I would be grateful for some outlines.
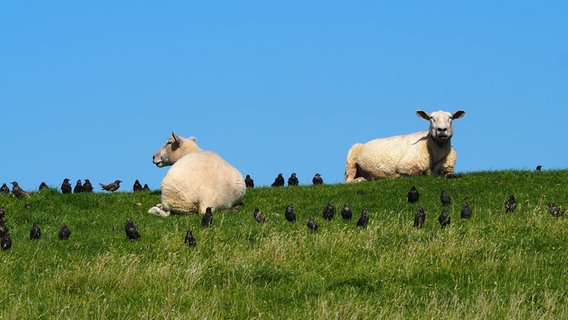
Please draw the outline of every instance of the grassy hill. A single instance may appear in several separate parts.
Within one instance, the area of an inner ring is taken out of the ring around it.
[[[428,176],[378,181],[357,184],[248,189],[243,205],[235,210],[215,213],[212,228],[202,228],[198,214],[163,218],[147,215],[146,210],[160,201],[157,194],[128,192],[63,195],[53,190],[32,193],[30,198],[19,199],[0,194],[13,242],[12,249],[0,252],[2,283],[0,298],[0,319],[58,318],[89,319],[191,318],[332,319],[390,318],[463,319],[535,318],[554,319],[568,318],[568,249],[566,242],[568,219],[552,217],[545,206],[550,201],[568,209],[568,170],[535,172],[515,171],[467,173],[455,179]],[[442,229],[436,220],[442,210],[440,191],[447,190],[454,201],[447,208],[452,219],[449,227]],[[143,238],[136,241],[127,240],[123,222],[132,218]],[[413,218],[419,206],[427,212],[424,229],[413,229]],[[328,201],[334,201],[337,213],[332,221],[323,221],[322,211]],[[365,229],[354,226],[362,208],[369,208],[369,225]],[[355,218],[348,222],[341,220],[340,209],[344,202],[350,202]],[[504,213],[504,203],[511,193],[517,198],[518,208],[514,213]],[[414,184],[422,196],[417,204],[408,204],[405,195]],[[298,216],[297,223],[286,222],[283,210],[292,203]],[[29,240],[29,230],[36,220],[44,233],[38,241]],[[459,215],[464,200],[474,209],[471,220],[460,220]],[[59,241],[56,234],[64,222],[73,231],[69,240]],[[185,231],[192,228],[198,244],[193,248],[184,247]],[[258,206],[268,219],[267,224],[258,224],[251,213]],[[305,222],[313,215],[320,226],[317,233],[310,233]]]

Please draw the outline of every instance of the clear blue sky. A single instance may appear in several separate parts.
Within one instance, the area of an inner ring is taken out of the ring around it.
[[[95,183],[123,179],[123,190],[130,190],[135,178],[157,190],[167,169],[154,167],[151,157],[173,131],[183,136],[196,136],[201,148],[215,151],[260,185],[270,185],[277,173],[297,173],[301,184],[308,184],[316,172],[321,173],[326,183],[342,183],[346,152],[353,143],[387,136],[425,130],[429,124],[415,115],[415,110],[467,110],[466,116],[454,122],[455,132],[453,143],[458,152],[457,172],[511,169],[533,169],[539,163],[546,169],[566,169],[568,158],[566,123],[568,100],[568,2],[564,1],[340,1],[91,1],[5,1],[0,4],[0,84],[1,130],[0,183],[17,180],[25,190],[36,190],[41,181],[58,188],[64,178],[89,179]]]

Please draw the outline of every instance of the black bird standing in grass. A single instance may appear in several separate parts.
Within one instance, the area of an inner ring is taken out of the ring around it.
[[[60,189],[63,194],[70,194],[72,191],[72,187],[70,183],[68,182],[71,181],[67,178],[66,177],[63,181],[63,182]]]
[[[65,224],[63,224],[59,231],[58,235],[58,239],[61,240],[68,240],[68,239],[70,236],[71,232],[67,225]]]
[[[324,183],[322,178],[320,174],[318,173],[316,173],[312,180],[312,183],[315,185],[322,185]]]
[[[414,203],[418,201],[419,199],[419,193],[416,187],[417,186],[412,186],[410,190],[407,195],[407,201],[410,203]]]
[[[330,221],[333,219],[335,211],[335,209],[332,201],[329,201],[323,211],[323,218],[326,220]]]
[[[258,223],[264,223],[266,222],[266,218],[262,212],[260,212],[259,208],[255,208],[253,214],[253,215],[255,219]]]
[[[510,213],[514,212],[517,206],[516,200],[515,199],[513,195],[510,195],[509,199],[505,202],[505,213]]]
[[[7,250],[11,248],[12,246],[12,241],[10,236],[7,232],[5,235],[3,235],[0,241],[0,246],[2,250]]]
[[[136,227],[135,226],[133,221],[129,219],[129,220],[126,221],[125,226],[125,232],[128,238],[132,240],[136,240],[140,238],[141,236]]]
[[[12,190],[12,195],[13,195],[19,198],[24,197],[29,197],[29,194],[22,189],[18,184],[16,181],[11,182],[11,183],[13,187]]]
[[[468,203],[464,203],[460,214],[462,220],[463,219],[470,219],[472,214],[471,209],[471,208]]]
[[[212,223],[213,217],[212,207],[207,207],[206,210],[205,214],[202,217],[202,226],[205,227],[210,227]]]
[[[548,207],[549,213],[555,217],[562,217],[566,215],[566,214],[565,210],[555,204],[551,202],[550,201],[547,205]]]
[[[254,181],[250,176],[248,173],[245,178],[245,184],[247,188],[254,188]]]
[[[277,187],[284,186],[285,181],[283,176],[282,173],[279,173],[277,177],[276,177],[274,181],[271,185],[273,187]]]
[[[0,237],[4,236],[4,235],[8,234],[9,230],[7,226],[5,225],[5,221],[2,219],[0,219]]]
[[[49,189],[48,185],[44,182],[42,181],[39,186],[38,189],[39,191]]]
[[[290,205],[288,205],[285,212],[285,216],[287,220],[287,221],[291,222],[295,222],[296,220],[296,215],[294,211],[292,206]]]
[[[351,220],[352,218],[352,211],[351,211],[349,203],[345,203],[342,209],[342,218],[345,220]]]
[[[537,165],[536,170],[537,171],[541,171],[542,169],[542,165]]]
[[[188,229],[185,236],[184,243],[186,246],[191,247],[196,246],[196,240],[193,234],[191,229]]]
[[[288,186],[297,186],[299,185],[299,181],[296,175],[296,173],[292,173],[290,177],[288,179]]]
[[[7,183],[3,183],[3,184],[0,188],[0,192],[3,193],[9,194],[10,193],[10,189],[9,188],[6,184]]]
[[[307,225],[308,229],[313,232],[316,232],[318,228],[318,225],[313,216],[308,220]]]
[[[451,219],[447,211],[448,210],[442,210],[442,212],[439,217],[438,220],[442,228],[443,228],[449,225],[451,220]]]
[[[449,194],[444,190],[441,193],[440,198],[443,206],[444,205],[449,205],[451,202],[451,198]]]
[[[148,185],[149,184],[144,184],[143,188],[141,189],[144,191],[151,191]]]
[[[360,216],[357,222],[357,226],[362,227],[366,227],[368,223],[368,209],[366,208],[364,208],[361,212]]]
[[[30,240],[36,240],[40,238],[41,236],[41,230],[37,222],[34,222],[32,227],[30,231]]]
[[[93,188],[91,182],[90,183],[89,179],[85,179],[85,182],[83,184],[83,192],[92,192],[93,190]]]
[[[83,190],[83,186],[81,181],[79,178],[76,183],[76,184],[73,189],[73,193],[81,193],[85,190]]]
[[[422,207],[419,207],[414,219],[414,228],[422,228],[424,224],[426,216],[424,211]]]
[[[3,206],[0,206],[0,220],[1,220],[5,217],[5,213],[4,208]]]
[[[140,180],[136,179],[133,185],[133,192],[135,192],[142,191],[143,187],[139,181]]]
[[[114,182],[107,185],[100,183],[98,184],[106,191],[108,191],[113,192],[119,189],[120,187],[121,180],[115,180]]]

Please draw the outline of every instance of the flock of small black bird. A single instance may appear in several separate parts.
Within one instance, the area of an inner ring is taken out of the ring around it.
[[[61,194],[82,193],[86,193],[93,192],[93,187],[89,179],[85,179],[83,183],[79,178],[73,188],[69,180],[71,179],[65,178],[60,187]],[[12,194],[14,196],[20,198],[25,197],[29,197],[28,193],[22,189],[16,181],[12,181],[12,191],[5,182],[0,188],[0,193]],[[101,189],[110,192],[116,192],[120,187],[121,180],[115,180],[114,182],[107,184],[99,183]],[[151,191],[148,184],[143,185],[136,178],[132,189],[134,192],[143,191]],[[41,182],[38,188],[39,192],[50,188],[45,182]]]
[[[61,192],[64,194],[86,192],[92,192],[92,185],[87,178],[83,184],[79,179],[73,189],[70,183],[70,179],[65,178],[61,186]],[[451,204],[452,199],[447,191],[441,190],[440,199],[443,209],[438,218],[438,222],[443,229],[451,224],[451,218],[445,207]],[[0,248],[5,250],[11,248],[12,242],[4,219],[5,215],[4,209],[0,205]],[[0,188],[0,192],[9,193],[16,197],[29,197],[29,194],[20,188],[18,183],[14,181],[10,190],[5,183]],[[133,222],[130,218],[125,224],[125,232],[128,239],[135,240],[142,238]],[[335,214],[335,207],[332,200],[324,206],[322,216],[324,220],[331,221]],[[556,217],[566,217],[566,210],[549,201],[547,205],[550,214]],[[419,207],[414,219],[414,228],[423,228],[426,218],[424,209]],[[513,194],[504,202],[504,213],[512,213],[517,209],[517,203]],[[213,222],[213,215],[212,208],[208,207],[201,219],[202,227],[210,227]],[[416,186],[412,186],[407,195],[407,202],[413,204],[419,202],[420,194]],[[369,220],[369,213],[367,208],[363,208],[355,226],[365,228]],[[297,218],[293,205],[289,205],[285,208],[284,217],[289,222],[295,223]],[[349,203],[344,203],[341,212],[342,219],[348,221],[352,219],[353,213]],[[460,219],[470,219],[472,215],[472,209],[468,203],[463,203],[460,215]],[[191,229],[187,229],[184,244],[189,247],[196,246],[196,240]],[[41,236],[41,229],[35,221],[30,231],[30,240],[38,240]],[[107,185],[99,183],[102,189],[111,192],[118,190],[122,181],[117,180]],[[67,225],[63,224],[58,234],[58,240],[68,240],[71,233]],[[259,223],[266,223],[267,219],[258,207],[253,210],[253,218]],[[314,216],[311,216],[306,225],[311,232],[317,232],[318,224]],[[143,186],[137,179],[133,186],[133,192],[150,190],[147,184]],[[271,186],[275,187],[284,186],[285,181],[283,176],[280,172]],[[288,179],[288,186],[297,186],[299,182],[295,172]],[[254,181],[248,174],[245,179],[246,187],[254,188]],[[316,174],[313,179],[313,185],[324,184],[320,174]],[[38,190],[49,188],[43,181]]]
[[[280,187],[285,186],[286,181],[282,173],[279,173],[270,187]],[[288,178],[287,183],[288,186],[299,186],[299,180],[296,173],[292,173],[290,177]],[[312,179],[313,185],[320,185],[324,184],[323,179],[319,173],[316,173]],[[245,184],[247,188],[254,188],[254,181],[248,173],[245,178]]]
[[[65,178],[62,183],[60,189],[62,194],[81,193],[93,192],[93,188],[89,179],[85,179],[84,183],[79,179],[73,188],[69,179]],[[5,213],[4,208],[0,205],[0,248],[6,250],[12,248],[12,240],[10,236],[9,230],[5,222]],[[10,194],[15,197],[20,198],[30,197],[28,193],[22,189],[16,181],[13,181],[11,191],[5,182],[0,188],[0,193]],[[126,234],[129,239],[137,239],[141,236],[136,229],[132,220],[127,220],[125,227]],[[109,184],[98,183],[104,191],[114,192],[120,188],[121,180],[116,180]],[[30,232],[30,240],[39,240],[42,234],[41,229],[38,222],[34,222]],[[71,234],[69,227],[63,223],[58,233],[58,240],[68,240]],[[137,179],[133,186],[133,192],[144,191],[150,191],[148,184],[142,185]],[[41,182],[38,189],[40,191],[50,188],[45,182]],[[30,205],[26,203],[25,207],[30,209]]]

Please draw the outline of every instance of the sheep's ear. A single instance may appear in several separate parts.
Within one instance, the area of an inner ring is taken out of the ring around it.
[[[417,110],[416,113],[418,116],[419,117],[425,120],[430,120],[430,115],[426,112],[422,110]]]
[[[458,119],[464,116],[466,112],[463,110],[459,110],[455,112],[452,116],[452,118],[453,120]]]
[[[174,140],[174,141],[171,145],[172,150],[175,150],[181,146],[183,142],[183,138],[177,135],[173,132],[172,131],[172,136]]]
[[[197,138],[195,136],[191,136],[193,137],[188,138],[195,142],[197,141]]]

